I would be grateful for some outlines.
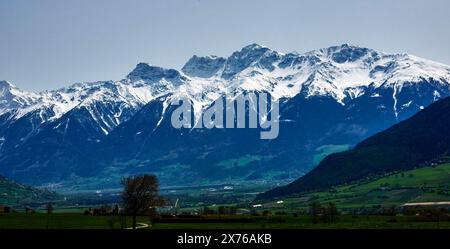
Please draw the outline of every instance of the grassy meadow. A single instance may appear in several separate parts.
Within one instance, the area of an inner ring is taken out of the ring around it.
[[[152,224],[148,217],[138,217],[137,223],[151,224],[147,229],[260,229],[281,229],[285,228],[292,229],[412,229],[416,228],[427,229],[450,229],[450,221],[439,221],[435,219],[424,220],[419,217],[411,216],[364,215],[338,215],[333,222],[325,222],[313,223],[312,218],[306,215],[302,215],[295,217],[291,215],[274,215],[269,217],[261,216],[248,216],[236,215],[234,216],[207,216],[194,219],[189,219],[176,221],[168,219],[164,220],[155,220]],[[118,217],[104,216],[86,216],[82,214],[51,214],[39,213],[31,214],[18,213],[14,214],[0,214],[0,229],[121,229],[121,225]],[[125,227],[132,227],[132,218],[127,216]]]

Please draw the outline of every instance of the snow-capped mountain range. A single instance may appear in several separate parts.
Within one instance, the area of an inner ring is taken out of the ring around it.
[[[222,94],[239,92],[243,90],[268,92],[275,98],[290,98],[302,92],[308,96],[331,96],[344,106],[347,100],[356,98],[364,94],[363,87],[391,87],[399,93],[405,83],[411,84],[430,79],[442,84],[443,89],[447,87],[450,80],[450,66],[407,54],[386,54],[346,44],[312,51],[303,54],[293,53],[284,54],[257,44],[252,44],[226,58],[211,56],[199,57],[193,55],[180,71],[152,66],[146,63],[139,63],[133,71],[123,80],[88,83],[78,83],[65,88],[37,93],[23,91],[6,81],[0,81],[0,114],[10,111],[17,111],[15,118],[19,118],[32,111],[49,109],[53,115],[42,119],[45,121],[57,119],[70,110],[82,106],[88,106],[94,102],[117,102],[130,107],[139,107],[157,97],[166,94],[183,95],[200,102],[197,106],[206,106]],[[116,118],[120,117],[120,113],[115,113]],[[440,91],[436,91],[437,98]],[[116,125],[121,122],[115,120]],[[205,97],[210,100],[205,102]]]
[[[250,44],[226,58],[215,56],[192,56],[181,70],[167,69],[140,62],[123,80],[75,84],[61,89],[35,93],[23,91],[6,81],[0,81],[0,173],[30,183],[41,183],[57,182],[83,175],[78,169],[79,157],[86,159],[87,153],[93,150],[108,151],[102,154],[121,154],[112,152],[114,142],[132,135],[126,142],[131,147],[141,148],[121,158],[95,160],[103,163],[141,161],[152,164],[153,158],[142,158],[142,147],[151,140],[167,139],[172,142],[167,151],[177,151],[180,145],[176,141],[181,132],[168,131],[167,119],[171,101],[181,97],[191,99],[197,117],[218,98],[249,91],[268,92],[275,98],[281,100],[281,120],[290,123],[284,131],[280,127],[280,133],[287,132],[292,134],[268,145],[255,140],[252,144],[259,149],[232,153],[235,158],[253,154],[260,165],[264,160],[254,155],[261,152],[279,155],[285,146],[297,146],[302,148],[301,157],[302,165],[298,165],[298,156],[286,163],[289,167],[277,171],[294,171],[301,175],[311,167],[312,156],[316,148],[331,142],[350,145],[396,122],[406,118],[438,99],[450,95],[450,66],[407,54],[386,54],[371,49],[345,44],[303,53],[281,53],[257,44]],[[292,133],[302,134],[315,127],[299,129],[297,124],[304,121],[318,127],[313,120],[317,116],[336,116],[329,125],[317,131],[317,136],[311,137],[301,135],[300,141],[293,142]],[[138,124],[139,115],[150,115],[156,121],[145,135],[146,140],[135,140],[136,135],[144,136],[141,128],[147,124]],[[64,173],[51,174],[48,178],[30,179],[31,174],[47,167],[54,169],[65,168]],[[186,145],[197,148],[195,158],[202,159],[202,143]],[[215,161],[206,160],[207,164],[219,164],[227,158],[225,154]],[[179,152],[176,157],[184,162],[183,157]],[[196,137],[201,137],[203,133],[194,132]],[[243,175],[252,175],[252,169]],[[178,162],[172,159],[170,166]],[[231,148],[235,140],[226,147]],[[88,163],[93,167],[97,167],[95,163]],[[158,172],[164,172],[162,165]],[[144,150],[151,149],[149,144]]]

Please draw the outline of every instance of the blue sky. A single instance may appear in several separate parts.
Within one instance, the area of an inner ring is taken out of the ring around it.
[[[282,52],[303,52],[318,48],[345,43],[369,47],[386,52],[406,52],[450,65],[450,1],[389,1],[385,0],[369,1],[319,1],[255,1],[174,0],[153,1],[145,0],[64,0],[0,0],[0,79],[8,80],[23,89],[35,91],[58,88],[75,82],[122,79],[138,62],[148,62],[154,65],[178,69],[194,54],[227,56],[244,46],[255,42]]]

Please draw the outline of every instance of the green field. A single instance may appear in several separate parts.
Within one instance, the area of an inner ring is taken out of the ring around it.
[[[290,215],[275,215],[270,217],[258,216],[257,217],[237,215],[238,216],[228,216],[220,218],[225,222],[209,222],[210,217],[202,218],[197,222],[156,222],[148,229],[224,229],[228,228],[233,229],[259,229],[270,228],[279,229],[283,228],[312,229],[377,229],[401,228],[405,229],[416,228],[430,229],[443,228],[450,228],[450,221],[442,221],[432,220],[424,221],[417,217],[411,216],[402,216],[360,215],[356,216],[348,215],[338,215],[333,223],[322,222],[314,225],[310,216],[302,216],[294,217]],[[110,222],[112,216],[87,216],[80,214],[31,214],[18,213],[14,214],[0,214],[0,229],[107,229],[111,229]],[[148,217],[138,217],[138,223],[143,223],[150,224]],[[126,227],[131,227],[131,217],[127,217],[126,222]],[[236,218],[248,220],[236,222],[226,220]],[[120,229],[121,227],[119,222],[115,222],[113,228]]]
[[[367,216],[360,215],[356,216],[346,215],[341,215],[337,217],[335,222],[331,223],[327,223],[325,222],[314,224],[310,216],[304,216],[294,217],[281,215],[283,216],[263,217],[258,217],[249,222],[233,223],[228,222],[216,223],[155,223],[152,229],[239,229],[412,229],[416,228],[427,229],[450,229],[450,221],[441,222],[433,221],[429,221],[425,222],[417,220],[413,217],[399,216],[378,216],[373,215]]]
[[[12,213],[8,214],[0,214],[0,229],[111,229],[111,221],[114,221],[113,228],[117,229],[121,228],[118,217],[106,216],[87,216],[80,213],[55,213],[51,214],[39,213],[30,214],[20,213]],[[149,219],[146,217],[138,217],[137,222],[149,223]],[[130,217],[125,218],[127,228],[132,226],[132,218]]]

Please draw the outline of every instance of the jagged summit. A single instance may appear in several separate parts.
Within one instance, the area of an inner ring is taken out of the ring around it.
[[[127,79],[128,78],[132,80],[143,80],[156,82],[162,79],[165,79],[169,81],[176,82],[180,82],[181,80],[181,76],[179,72],[177,70],[173,69],[166,69],[161,67],[153,66],[147,63],[142,63],[142,62],[138,64],[137,65],[134,70],[127,75]]]
[[[274,60],[274,56],[277,57],[280,55],[278,53],[266,47],[256,44],[252,44],[243,48],[239,51],[234,52],[229,58],[228,56],[222,75],[223,79],[229,79],[245,69],[257,63],[258,61],[263,59],[264,57],[270,60]],[[267,63],[267,59],[264,63],[265,64]]]
[[[213,76],[217,74],[223,67],[227,59],[220,57],[214,55],[201,57],[195,56],[191,57],[181,70],[185,74],[189,76],[194,77],[208,78]]]
[[[365,56],[369,57],[373,60],[376,60],[380,58],[380,54],[374,50],[367,48],[351,45],[345,43],[341,45],[337,46],[333,46],[325,49],[324,50],[329,57],[335,62],[340,63],[350,62],[354,62],[364,57]]]
[[[0,114],[3,114],[5,112],[16,109],[24,108],[33,104],[38,101],[38,94],[33,93],[24,91],[18,88],[14,85],[8,81],[2,80],[0,83]]]
[[[9,88],[13,86],[9,81],[4,80],[0,80],[0,89]]]

